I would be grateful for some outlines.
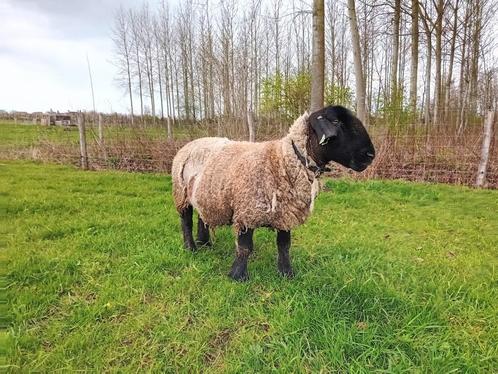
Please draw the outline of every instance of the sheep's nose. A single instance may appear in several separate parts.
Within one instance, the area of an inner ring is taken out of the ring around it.
[[[368,158],[373,159],[374,159],[375,155],[373,152],[366,152],[365,154]]]

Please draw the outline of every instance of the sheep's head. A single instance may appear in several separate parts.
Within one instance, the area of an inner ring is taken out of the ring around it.
[[[341,106],[328,106],[311,114],[308,119],[310,130],[307,145],[308,152],[317,164],[322,165],[326,165],[329,161],[334,161],[342,165],[357,171],[362,171],[370,165],[375,156],[375,149],[368,134],[361,121],[356,117],[347,109]]]

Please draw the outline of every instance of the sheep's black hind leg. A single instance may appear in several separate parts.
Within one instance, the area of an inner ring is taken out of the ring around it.
[[[248,280],[247,265],[248,258],[250,254],[253,250],[253,229],[248,229],[243,233],[239,234],[237,238],[236,257],[233,263],[229,276],[233,279],[239,281],[244,281]]]
[[[195,252],[196,246],[194,241],[192,232],[193,226],[193,208],[190,204],[187,208],[180,213],[181,219],[181,223],[185,248]]]
[[[278,230],[277,233],[278,260],[277,264],[279,270],[282,275],[291,278],[295,275],[294,274],[291,265],[289,251],[291,243],[291,231],[286,231]]]
[[[197,244],[206,246],[210,246],[211,245],[210,240],[209,226],[203,222],[201,218],[199,216],[198,218],[198,223],[197,240]]]

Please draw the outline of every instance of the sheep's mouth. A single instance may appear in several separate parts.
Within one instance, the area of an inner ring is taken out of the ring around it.
[[[357,172],[361,172],[365,170],[372,162],[372,160],[369,160],[361,162],[357,162],[354,160],[352,160],[349,165],[349,168]]]
[[[355,171],[360,172],[366,169],[373,161],[375,157],[375,151],[371,148],[359,153],[359,154],[354,157],[352,157],[350,162],[349,167]]]

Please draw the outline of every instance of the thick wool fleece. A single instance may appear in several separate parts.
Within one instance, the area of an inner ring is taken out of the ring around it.
[[[173,161],[173,190],[176,207],[179,213],[190,204],[196,209],[204,222],[212,227],[232,224],[238,233],[250,228],[271,227],[281,230],[289,230],[303,223],[313,209],[313,203],[318,191],[318,182],[313,174],[299,160],[292,146],[292,141],[301,153],[307,158],[306,149],[309,127],[307,123],[308,114],[304,113],[291,127],[287,136],[279,140],[256,143],[231,141],[225,138],[202,138],[189,143],[178,152]]]

